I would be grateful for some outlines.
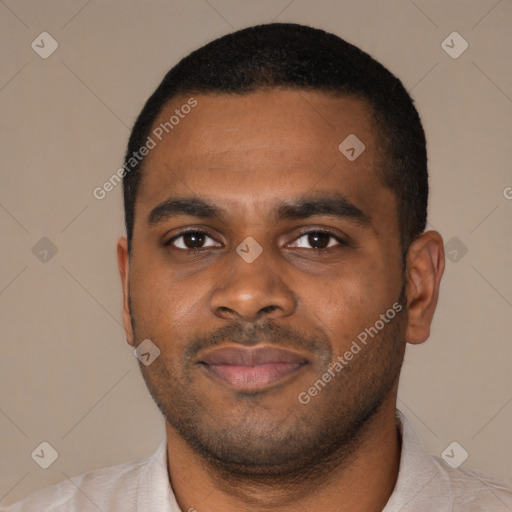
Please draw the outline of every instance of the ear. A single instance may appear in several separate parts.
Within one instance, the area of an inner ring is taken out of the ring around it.
[[[406,263],[406,273],[407,277],[406,290],[406,298],[408,313],[408,320],[406,334],[407,343],[418,344],[427,340],[430,334],[430,327],[437,304],[441,279],[445,268],[445,261],[443,239],[437,231],[426,231],[411,244],[407,254]]]
[[[126,237],[119,238],[117,245],[117,254],[118,266],[121,279],[123,296],[123,323],[126,335],[127,343],[134,347],[134,338],[132,326],[129,296],[129,269],[130,261],[128,249],[128,245]]]

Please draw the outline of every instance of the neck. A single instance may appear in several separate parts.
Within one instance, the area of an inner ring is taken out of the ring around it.
[[[401,447],[397,429],[395,413],[396,396],[391,396],[368,421],[361,433],[354,449],[338,458],[334,457],[324,467],[310,472],[300,481],[295,477],[287,482],[283,479],[268,481],[232,478],[217,469],[211,461],[206,461],[192,450],[170,425],[166,424],[168,451],[168,465],[171,483],[177,501],[181,509],[187,511],[207,512],[251,510],[257,512],[294,512],[299,508],[314,512],[335,510],[339,512],[381,512],[387,502],[394,488],[398,474]]]

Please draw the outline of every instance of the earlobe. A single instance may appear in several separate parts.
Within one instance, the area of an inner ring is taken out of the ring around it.
[[[407,254],[407,265],[406,274],[407,278],[406,291],[406,299],[408,314],[406,337],[407,343],[418,344],[427,340],[430,333],[430,327],[436,307],[439,293],[440,283],[444,271],[445,261],[442,236],[437,231],[427,231],[415,240],[411,245]]]
[[[126,236],[119,239],[117,246],[117,258],[122,287],[123,301],[123,325],[125,330],[127,342],[132,346],[134,346],[134,339],[131,318],[131,314],[129,290],[130,260]]]

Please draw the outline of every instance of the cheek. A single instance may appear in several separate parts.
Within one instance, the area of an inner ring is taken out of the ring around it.
[[[197,293],[196,286],[192,281],[187,283],[176,281],[166,269],[156,269],[148,265],[145,269],[133,273],[130,285],[130,291],[132,306],[132,311],[136,319],[137,337],[145,336],[166,337],[170,335],[181,337],[186,336],[185,326],[190,322],[190,313],[201,298]]]
[[[310,306],[315,308],[315,313],[318,318],[322,318],[325,328],[336,344],[342,347],[353,339],[366,328],[372,325],[389,309],[399,296],[401,280],[386,269],[382,262],[374,260],[367,263],[343,269],[322,286],[317,288],[318,291],[308,297],[307,302]]]

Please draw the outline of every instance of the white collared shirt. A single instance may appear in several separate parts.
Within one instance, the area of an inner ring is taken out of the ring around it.
[[[137,459],[127,463],[86,473],[37,492],[2,511],[11,512],[181,512],[170,486],[167,468],[167,445],[165,439],[151,457]],[[440,458],[429,455],[402,412],[396,411],[402,434],[402,446],[398,478],[393,493],[382,512],[512,512],[512,486],[501,483],[489,476],[460,468],[454,470]]]

